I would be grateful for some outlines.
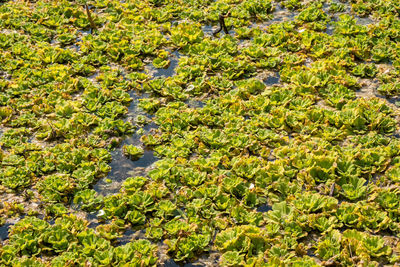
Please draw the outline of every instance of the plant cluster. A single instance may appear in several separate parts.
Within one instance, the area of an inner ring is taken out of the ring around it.
[[[378,265],[398,262],[400,258],[400,190],[400,141],[398,137],[398,110],[384,99],[360,95],[358,90],[370,82],[378,82],[378,91],[386,96],[395,96],[400,92],[399,83],[400,60],[398,6],[396,1],[352,1],[343,5],[332,1],[312,1],[212,0],[137,0],[122,1],[100,0],[89,2],[91,19],[80,1],[7,2],[0,7],[0,86],[1,154],[0,185],[9,195],[25,194],[28,201],[41,202],[46,217],[26,216],[11,227],[9,236],[0,249],[0,260],[3,265],[35,265],[154,266],[161,252],[179,262],[189,262],[217,251],[221,266],[259,266]],[[142,144],[123,145],[122,154],[136,161],[150,148],[159,159],[144,176],[133,175],[123,181],[118,193],[104,196],[91,187],[110,172],[111,151],[126,137],[136,132]],[[19,203],[5,202],[0,213],[3,223],[10,217],[30,214]],[[217,25],[220,14],[225,14],[230,34],[212,36],[205,34],[204,26]],[[151,67],[169,68],[173,54],[178,54],[178,64],[172,77],[157,77],[147,70]],[[279,7],[297,12],[293,20],[264,25]],[[145,232],[143,238],[120,245],[117,239],[128,229]],[[134,93],[142,95],[137,102],[139,112],[133,119],[126,119]],[[85,220],[73,214],[78,211],[97,216],[99,224],[95,229]],[[361,25],[355,16],[371,13],[374,20],[370,25]],[[269,86],[264,81],[269,72],[279,74],[279,83]],[[142,128],[151,120],[158,128],[145,132]],[[201,105],[193,106],[191,101],[199,101]],[[349,4],[352,13],[344,12]],[[328,24],[334,28],[332,32],[327,31]]]
[[[8,244],[2,247],[0,256],[0,260],[3,265],[22,266],[46,266],[46,261],[43,260],[44,257],[51,257],[51,266],[70,266],[75,265],[80,266],[89,264],[96,266],[124,266],[128,264],[132,266],[156,266],[157,259],[156,252],[156,246],[150,243],[150,241],[142,239],[136,240],[121,246],[114,247],[112,244],[112,238],[102,235],[102,230],[99,225],[96,229],[88,228],[88,222],[73,215],[66,215],[55,220],[54,224],[50,224],[43,220],[33,217],[26,217],[13,226],[11,230],[11,236]],[[112,229],[107,229],[107,235],[111,234]]]

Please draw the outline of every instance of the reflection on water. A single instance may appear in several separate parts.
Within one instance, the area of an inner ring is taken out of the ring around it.
[[[166,267],[197,267],[210,266],[214,266],[214,265],[206,265],[202,262],[200,263],[193,263],[179,264],[174,261],[175,260],[169,259],[165,261],[164,261],[161,266]]]
[[[123,155],[122,146],[127,145],[143,146],[140,140],[141,135],[136,133],[125,138],[118,147],[113,151],[111,151],[112,160],[110,164],[111,170],[106,177],[99,180],[93,187],[96,192],[102,195],[106,195],[118,193],[122,184],[128,177],[137,176],[145,176],[148,170],[157,159],[155,156],[153,151],[146,148],[144,148],[144,154],[140,159],[133,161]],[[150,119],[152,116],[141,111],[138,107],[139,99],[148,97],[148,94],[139,94],[134,91],[128,92],[133,99],[128,109],[128,113],[125,119],[127,121],[134,121],[137,115],[143,115]],[[145,133],[147,133],[158,126],[152,122],[142,127]],[[111,183],[106,181],[111,180]]]
[[[9,229],[12,224],[8,223],[5,223],[4,225],[0,227],[0,235],[1,241],[6,240],[4,239],[8,239],[8,235]]]
[[[261,206],[260,206],[255,210],[258,212],[267,212],[273,209],[272,208],[272,207],[266,204],[265,204]]]
[[[175,262],[175,261],[171,259],[168,260],[166,260],[165,263],[164,261],[162,266],[167,267],[181,267],[176,263]]]
[[[334,27],[334,26],[328,23],[327,26],[325,33],[329,35],[333,35]]]
[[[275,74],[275,75],[267,77],[267,78],[263,80],[264,84],[269,85],[267,86],[271,86],[279,83],[280,81],[280,75],[277,71]]]
[[[186,101],[186,105],[187,103],[188,107],[193,108],[201,108],[205,106],[206,105],[203,101],[192,99],[189,99]]]
[[[364,25],[373,24],[374,22],[371,18],[367,17],[359,17],[355,16],[357,20],[357,24]]]
[[[122,235],[122,236],[117,238],[118,247],[126,244],[134,240],[143,239],[145,239],[145,235],[146,231],[144,229],[140,230],[135,230],[131,228],[128,228]]]
[[[162,69],[164,68],[155,68],[152,63],[146,65],[146,68],[149,73],[154,77],[152,78],[161,77],[171,77],[175,74],[175,70],[178,65],[179,59],[181,56],[181,54],[177,51],[179,50],[174,50],[176,51],[171,52],[171,56],[169,57],[170,63],[168,67],[169,68]]]
[[[155,69],[153,76],[158,77],[164,76],[165,77],[170,77],[174,75],[175,69],[178,64],[178,60],[180,60],[173,57],[171,58],[170,59],[170,63],[168,67],[169,68],[164,69],[160,68],[161,69]]]
[[[139,140],[139,136],[135,134],[135,135],[123,141],[120,147],[111,152],[112,160],[110,164],[111,170],[107,176],[99,180],[93,187],[94,190],[100,194],[105,195],[113,194],[119,192],[121,185],[128,177],[137,176],[145,176],[148,170],[148,168],[152,166],[152,164],[158,160],[153,151],[145,148],[143,156],[137,161],[133,161],[123,155],[122,148],[123,145],[128,144],[138,145]],[[111,183],[106,182],[110,178]]]
[[[146,148],[144,148],[144,154],[140,159],[133,161],[123,155],[122,149],[123,145],[133,145],[143,147],[143,145],[139,138],[142,136],[136,133],[125,138],[115,150],[110,152],[113,160],[110,163],[111,170],[106,177],[99,180],[92,188],[99,194],[104,196],[112,194],[118,193],[122,184],[128,177],[137,176],[146,176],[147,172],[154,162],[158,160],[153,151]],[[144,115],[150,120],[153,116],[142,111],[138,106],[140,99],[147,98],[150,96],[145,93],[139,93],[135,91],[130,91],[129,93],[132,99],[126,116],[125,121],[135,121],[135,118],[139,115]],[[155,129],[157,126],[153,121],[142,127],[145,133],[147,133],[153,129]]]
[[[133,161],[123,155],[122,146],[130,144],[143,147],[143,145],[140,139],[141,135],[135,133],[129,137],[125,138],[118,148],[111,152],[112,160],[110,164],[111,170],[107,176],[99,180],[92,188],[101,195],[106,195],[118,193],[122,184],[128,177],[137,176],[146,176],[149,169],[158,159],[150,149],[144,148],[144,155],[139,160]],[[153,116],[142,111],[138,106],[140,99],[149,97],[149,94],[140,94],[135,91],[130,91],[129,93],[132,99],[133,99],[128,109],[128,113],[124,121],[134,121],[138,114],[145,116],[150,120]],[[175,74],[175,68],[177,67],[179,59],[181,55],[178,51],[171,52],[170,60],[170,64],[167,69],[156,69],[152,64],[148,64],[146,67],[154,78],[162,76],[171,77]],[[157,126],[153,121],[142,127],[145,133],[147,133],[153,129],[157,128]],[[195,105],[202,106],[202,102],[198,101]]]
[[[202,28],[204,35],[209,37],[213,36],[213,26],[211,25],[206,25],[202,26]]]

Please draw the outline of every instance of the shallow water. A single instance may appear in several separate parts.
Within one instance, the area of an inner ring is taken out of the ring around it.
[[[274,75],[270,76],[269,76],[265,79],[263,80],[264,84],[267,84],[265,85],[270,86],[275,85],[280,83],[280,76],[279,72],[276,72]]]
[[[8,239],[8,237],[9,229],[12,224],[8,223],[6,223],[0,227],[0,238],[2,241],[6,239]]]
[[[121,246],[126,244],[134,240],[143,239],[145,238],[145,230],[135,230],[131,228],[128,228],[122,235],[121,237],[117,238],[118,245]]]
[[[267,212],[273,209],[272,208],[270,205],[266,204],[260,206],[255,210],[258,212]]]
[[[144,154],[138,161],[133,161],[123,155],[122,148],[123,145],[128,144],[138,145],[139,139],[140,138],[138,135],[134,134],[135,135],[127,139],[122,142],[120,147],[111,152],[112,160],[110,164],[111,170],[107,176],[99,180],[92,188],[98,193],[105,196],[108,195],[118,193],[120,188],[122,184],[128,177],[137,176],[145,176],[149,168],[152,164],[158,160],[153,151],[145,148],[144,150]],[[109,178],[112,182],[106,182]]]
[[[133,161],[125,156],[124,157],[122,149],[123,145],[133,145],[143,147],[143,145],[140,139],[141,135],[134,133],[133,135],[127,136],[115,150],[111,152],[112,160],[109,164],[111,169],[107,176],[99,180],[93,187],[96,192],[104,196],[112,194],[118,193],[122,184],[128,177],[137,176],[145,176],[149,168],[152,164],[158,160],[153,151],[144,147],[144,154],[140,159]],[[130,95],[133,99],[128,109],[128,113],[124,120],[127,121],[134,121],[137,115],[143,115],[150,119],[154,116],[145,113],[138,108],[139,99],[148,97],[148,94],[140,94],[131,90]],[[151,122],[142,127],[145,133],[147,133],[158,126],[155,123]],[[111,183],[106,181],[111,180]]]
[[[334,26],[329,23],[328,22],[327,27],[325,31],[325,33],[329,35],[333,35],[334,27]]]
[[[172,259],[165,260],[160,266],[165,267],[195,267],[214,266],[218,266],[218,258],[220,258],[216,256],[216,252],[212,252],[211,254],[213,254],[213,257],[210,257],[206,258],[205,256],[200,258],[196,261],[191,263],[178,263],[176,262]]]
[[[169,66],[165,69],[161,68],[155,68],[152,63],[147,64],[145,67],[146,71],[151,74],[153,78],[162,77],[171,77],[175,74],[175,70],[178,65],[179,59],[181,56],[180,52],[176,50],[172,52],[169,58],[170,62]]]
[[[137,176],[145,176],[152,164],[158,160],[151,149],[144,148],[144,154],[140,159],[133,161],[123,155],[122,146],[131,144],[137,146],[143,147],[143,145],[140,139],[141,135],[136,133],[126,137],[115,150],[111,152],[112,160],[110,164],[111,170],[106,177],[99,180],[92,188],[99,194],[104,196],[112,194],[118,193],[122,184],[128,177]],[[140,99],[148,98],[150,94],[144,93],[139,93],[133,90],[129,92],[132,99],[132,101],[129,106],[127,115],[125,116],[124,121],[129,121],[134,122],[137,116],[138,115],[142,115],[149,119],[149,123],[141,127],[145,133],[147,133],[158,126],[150,120],[154,117],[153,116],[142,111],[138,106]],[[148,64],[146,68],[153,78],[162,76],[167,77],[173,76],[181,54],[177,51],[171,52],[170,60],[170,64],[167,69],[156,69],[152,64]],[[88,78],[92,80],[95,79],[98,73],[96,73]]]
[[[180,265],[176,263],[176,262],[171,259],[170,259],[166,261],[165,261],[162,266],[167,267],[182,267],[180,266],[187,267],[200,267],[205,265],[196,264],[192,263],[182,264]]]
[[[104,196],[112,194],[118,193],[122,184],[128,177],[137,176],[145,176],[153,164],[158,160],[153,151],[145,147],[144,148],[144,154],[140,159],[133,161],[123,155],[122,146],[131,144],[137,146],[144,147],[140,139],[141,135],[134,132],[134,134],[127,136],[115,150],[111,152],[112,160],[110,164],[111,170],[106,177],[99,180],[93,187],[96,192]],[[145,134],[152,130],[157,128],[157,125],[151,120],[154,116],[143,111],[138,107],[139,99],[148,98],[150,94],[144,93],[139,93],[135,91],[129,91],[132,101],[128,108],[128,112],[124,120],[134,122],[137,116],[138,115],[142,115],[149,119],[149,123],[141,127],[144,131]],[[178,65],[179,59],[182,55],[176,50],[171,53],[169,58],[170,63],[167,69],[158,69],[154,67],[152,63],[146,65],[145,69],[150,73],[153,78],[162,77],[171,77],[175,74],[175,70]],[[204,105],[200,100],[194,104],[198,106]],[[90,77],[95,80],[96,73]]]
[[[372,19],[368,17],[361,17],[355,16],[357,20],[357,24],[363,25],[367,25],[375,23],[376,22]]]
[[[275,10],[271,14],[273,15],[272,19],[266,21],[255,23],[252,24],[251,27],[258,27],[263,28],[269,26],[273,24],[281,23],[282,22],[294,20],[294,18],[300,13],[296,11],[291,11],[277,4]]]
[[[193,108],[201,108],[205,106],[207,104],[200,100],[190,99],[188,99],[186,102],[186,105],[187,103],[188,107]]]
[[[170,77],[174,75],[175,73],[175,68],[177,67],[179,59],[181,56],[179,52],[177,51],[172,52],[170,58],[170,63],[167,69],[156,69],[155,67],[155,71],[153,74],[154,77]]]
[[[205,36],[210,37],[214,36],[213,35],[214,30],[212,25],[205,25],[201,27],[203,28],[202,29],[203,31]]]

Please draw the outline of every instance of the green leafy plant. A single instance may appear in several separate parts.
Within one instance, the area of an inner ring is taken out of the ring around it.
[[[125,155],[131,159],[134,160],[138,160],[144,154],[144,150],[142,148],[132,145],[124,145],[123,148],[124,155]]]

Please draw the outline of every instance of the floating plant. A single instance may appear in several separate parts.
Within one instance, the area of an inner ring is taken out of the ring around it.
[[[399,6],[396,0],[337,1],[333,0],[307,1],[303,0],[173,1],[156,0],[102,1],[17,1],[4,1],[0,6],[0,170],[2,242],[0,250],[0,266],[63,266],[67,265],[116,266],[155,266],[169,263],[232,266],[281,266],[361,265],[376,266],[399,263],[400,151],[398,107],[392,104],[400,93]],[[220,33],[210,34],[220,27]]]

